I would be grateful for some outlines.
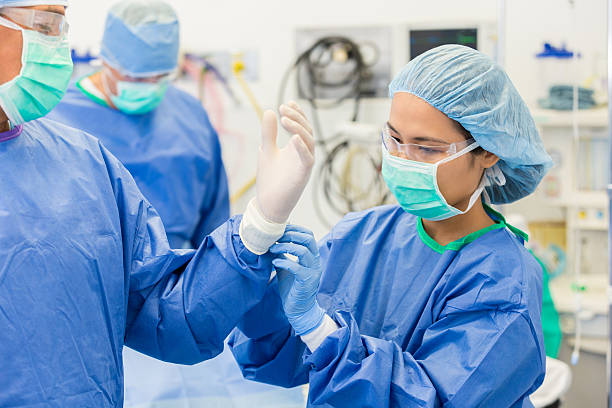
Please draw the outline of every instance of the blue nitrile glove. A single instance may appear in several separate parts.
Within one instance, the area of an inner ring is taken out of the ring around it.
[[[280,294],[285,314],[297,335],[307,334],[318,327],[323,320],[324,312],[316,300],[322,271],[317,243],[312,232],[300,226],[288,225],[283,236],[269,250],[275,257],[273,264],[276,269]],[[296,256],[296,261],[288,259],[285,254]]]

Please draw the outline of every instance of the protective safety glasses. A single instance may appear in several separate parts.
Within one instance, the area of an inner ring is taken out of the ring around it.
[[[475,142],[473,138],[460,142],[448,144],[449,143],[437,143],[433,142],[427,145],[415,144],[403,144],[399,142],[398,135],[394,136],[395,132],[390,128],[388,124],[385,124],[382,130],[382,135],[383,143],[389,153],[394,156],[409,160],[428,163],[435,163],[453,155]]]
[[[57,37],[63,37],[67,35],[69,29],[69,25],[65,16],[61,14],[39,10],[14,7],[5,7],[0,9],[0,16],[8,19],[26,28],[48,36]]]
[[[120,74],[121,76],[116,75],[109,69],[105,67],[104,73],[118,82],[121,81],[125,82],[140,83],[159,83],[170,82],[177,78],[177,73],[173,72],[166,74],[153,76],[141,77],[134,77],[124,74]]]

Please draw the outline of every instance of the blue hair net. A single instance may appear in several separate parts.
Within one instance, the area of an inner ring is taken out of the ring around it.
[[[389,92],[391,97],[398,92],[410,93],[422,99],[452,119],[460,123],[473,137],[483,149],[497,155],[500,159],[494,170],[486,173],[488,180],[486,191],[493,204],[511,203],[532,193],[552,165],[552,160],[545,150],[533,119],[525,103],[502,68],[488,57],[472,48],[456,45],[444,45],[425,52],[407,64],[389,85]],[[500,171],[504,175],[495,177],[495,173]]]
[[[43,5],[51,5],[68,6],[68,0],[0,0],[0,7],[23,7]]]
[[[158,0],[129,0],[118,3],[112,7],[107,16],[101,50],[101,58],[112,67],[127,75],[134,77],[145,77],[169,73],[177,68],[179,45],[179,24],[176,14],[170,5]]]

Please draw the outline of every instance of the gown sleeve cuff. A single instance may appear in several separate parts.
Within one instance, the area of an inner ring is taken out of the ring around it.
[[[349,312],[341,311],[333,315],[334,324],[336,324],[337,330],[329,333],[319,346],[311,352],[307,349],[304,355],[304,362],[311,365],[315,372],[321,371],[335,364],[344,356],[347,349],[360,354],[364,353],[363,347],[361,343],[361,336],[356,322]]]
[[[300,336],[302,340],[307,346],[311,352],[314,352],[329,335],[336,331],[339,327],[329,315],[325,314],[321,323],[317,328],[306,334]]]
[[[256,199],[252,199],[248,205],[243,216],[239,229],[239,234],[243,244],[249,251],[257,255],[264,255],[272,245],[284,234],[286,223],[280,224],[266,220],[257,207]]]

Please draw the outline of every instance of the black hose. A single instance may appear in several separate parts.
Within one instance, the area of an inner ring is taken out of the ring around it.
[[[324,151],[325,159],[316,176],[313,197],[315,210],[322,221],[329,226],[332,226],[323,213],[320,200],[322,194],[330,208],[341,216],[348,212],[363,209],[359,201],[364,201],[362,197],[355,197],[340,181],[342,177],[335,173],[334,163],[354,146],[355,141],[348,138],[340,138],[338,134],[325,139],[319,115],[319,110],[336,108],[348,100],[354,101],[351,121],[356,122],[359,116],[360,106],[364,85],[371,77],[371,68],[379,57],[379,50],[373,42],[366,45],[374,48],[376,58],[368,63],[364,61],[359,45],[344,36],[328,36],[318,40],[310,47],[299,55],[283,76],[278,96],[279,104],[283,103],[289,80],[295,71],[297,75],[297,85],[300,96],[307,100],[311,109],[313,126],[317,137],[317,144]],[[346,75],[335,80],[325,79],[324,72],[329,69],[333,61],[333,52],[341,47],[348,57],[345,62],[350,68]],[[380,195],[379,205],[388,199],[388,191],[383,187],[384,182],[380,174],[380,162],[371,158],[370,162],[374,178],[365,190],[370,194]],[[334,90],[338,91],[347,87],[347,91],[332,99],[324,99],[325,91]]]

